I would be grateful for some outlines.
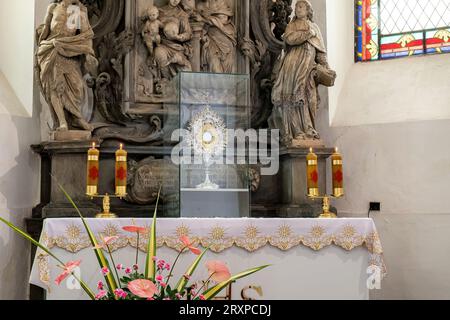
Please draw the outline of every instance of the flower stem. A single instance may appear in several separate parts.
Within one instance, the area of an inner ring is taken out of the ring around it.
[[[136,265],[138,265],[139,255],[140,238],[140,235],[138,231],[137,234],[137,243],[136,258]]]
[[[109,254],[111,258],[111,261],[113,265],[117,279],[120,288],[122,287],[121,284],[120,278],[118,274],[116,265],[111,251],[109,245],[106,244],[107,249]]]
[[[188,247],[184,247],[177,256],[173,264],[169,274],[167,278],[166,283],[169,284],[169,282],[173,275],[173,273],[175,266],[177,263],[182,254],[187,248]]]
[[[201,295],[201,290],[206,287],[206,284],[207,286],[214,275],[216,273],[212,273],[209,278],[208,278],[206,282],[204,282],[203,286],[198,290],[196,295],[193,298],[194,301],[197,297],[197,296]]]

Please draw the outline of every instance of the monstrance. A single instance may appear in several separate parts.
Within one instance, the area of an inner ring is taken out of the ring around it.
[[[210,105],[206,105],[201,112],[198,113],[193,116],[188,126],[188,129],[190,133],[188,143],[192,148],[195,157],[200,156],[202,157],[205,167],[205,181],[197,186],[197,189],[215,190],[219,189],[219,185],[212,182],[210,178],[210,167],[213,163],[215,158],[223,156],[223,152],[227,144],[226,131],[226,127],[224,121],[216,112],[212,111]]]

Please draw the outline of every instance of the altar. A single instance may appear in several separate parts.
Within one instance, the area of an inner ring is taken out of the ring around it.
[[[373,220],[366,219],[193,219],[159,219],[157,225],[158,258],[173,262],[181,245],[179,238],[185,234],[197,245],[211,248],[191,282],[200,281],[208,277],[204,264],[208,261],[219,260],[226,262],[233,274],[257,266],[271,264],[269,268],[237,282],[222,293],[221,297],[235,300],[246,299],[266,300],[331,299],[352,299],[369,300],[369,289],[375,289],[386,273],[381,243]],[[62,218],[45,220],[40,242],[50,248],[52,253],[64,262],[82,260],[79,275],[94,291],[102,276],[88,237],[80,219]],[[136,257],[136,237],[122,230],[124,226],[134,225],[148,227],[152,224],[150,219],[86,219],[96,237],[118,237],[111,245],[114,261],[126,267],[133,267]],[[58,287],[54,280],[60,272],[56,262],[43,251],[37,250],[29,282],[44,289],[48,300],[83,300],[88,298],[70,277]],[[184,253],[175,269],[176,279],[183,274],[195,258]],[[140,241],[139,267],[144,265],[147,239]]]
[[[150,227],[149,214],[158,211],[157,233],[158,258],[173,263],[181,247],[180,237],[187,236],[198,246],[210,249],[205,259],[225,261],[234,274],[256,266],[271,266],[231,285],[221,299],[369,299],[369,289],[377,288],[386,272],[382,247],[372,219],[329,219],[338,213],[329,200],[344,198],[344,159],[338,148],[329,147],[317,130],[317,113],[320,103],[320,86],[333,87],[337,76],[328,62],[325,44],[320,28],[313,20],[313,9],[309,1],[297,2],[294,14],[291,0],[200,0],[196,1],[166,0],[111,0],[92,4],[78,3],[80,35],[72,27],[61,25],[56,40],[49,31],[56,20],[69,19],[62,2],[48,6],[47,19],[37,31],[36,69],[42,96],[49,111],[49,140],[31,147],[41,158],[41,199],[27,223],[28,232],[65,263],[82,260],[78,275],[94,290],[102,278],[90,240],[67,193],[73,199],[98,238],[115,238],[110,247],[115,261],[127,268],[144,264],[147,239],[139,241],[122,230],[126,226]],[[29,282],[44,289],[49,300],[63,299],[78,300],[87,298],[72,277],[57,287],[54,282],[61,268],[46,252],[37,249]],[[174,271],[180,277],[194,258],[185,254]],[[204,261],[191,282],[198,283],[208,277]],[[66,51],[80,54],[65,57]],[[60,33],[72,36],[59,38]]]

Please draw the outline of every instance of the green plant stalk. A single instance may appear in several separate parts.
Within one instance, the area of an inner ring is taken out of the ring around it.
[[[62,265],[66,265],[64,262],[55,255],[46,247],[37,241],[33,239],[30,235],[20,229],[8,221],[0,217],[0,221],[7,225],[10,228],[19,235],[24,238],[37,247],[41,249],[51,257],[56,260],[56,261]],[[95,300],[95,295],[92,291],[87,285],[87,284],[77,277],[72,272],[72,276],[78,281],[85,292],[92,300]]]
[[[181,294],[189,280],[185,278],[187,277],[184,276],[192,276],[201,261],[205,255],[209,250],[209,248],[208,248],[204,250],[202,254],[197,257],[197,258],[190,267],[184,275],[182,276],[177,285],[177,292]]]
[[[147,248],[147,252],[145,272],[145,278],[150,280],[154,282],[156,275],[156,263],[153,259],[153,257],[156,257],[156,224],[157,214],[160,197],[161,191],[161,187],[160,187],[156,204],[151,228],[149,231],[149,239]]]
[[[91,243],[94,248],[98,247],[98,242],[90,228],[87,223],[84,217],[81,213],[79,209],[73,200],[63,187],[58,183],[59,190],[61,190],[77,212],[82,221],[83,224],[90,239]],[[117,288],[117,283],[112,273],[111,272],[104,276],[104,277],[111,295],[115,297],[114,292]],[[94,249],[97,259],[101,268],[105,268],[105,267],[109,270],[111,269],[108,262],[103,253],[101,249]]]
[[[106,244],[106,246],[114,268],[118,282],[119,282],[119,286],[121,287],[121,284],[119,275],[117,270],[117,266],[115,262],[111,251],[109,247],[110,246]]]
[[[247,270],[230,278],[230,279],[219,284],[208,290],[203,294],[206,300],[211,300],[214,298],[224,289],[230,284],[242,278],[243,278],[260,271],[270,266],[268,265],[264,265],[266,266],[263,266]]]

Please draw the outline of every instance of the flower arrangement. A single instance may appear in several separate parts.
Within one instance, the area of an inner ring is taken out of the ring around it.
[[[79,282],[81,287],[92,300],[212,300],[224,289],[232,283],[238,280],[260,271],[268,267],[267,265],[251,269],[232,276],[226,264],[220,261],[210,261],[205,264],[209,274],[209,279],[203,282],[203,286],[197,289],[195,284],[190,285],[190,281],[205,255],[209,249],[201,250],[194,245],[188,237],[182,236],[179,240],[183,247],[172,264],[156,257],[156,238],[157,212],[159,201],[159,194],[156,205],[151,227],[129,226],[122,228],[127,232],[135,233],[137,238],[136,255],[135,264],[131,267],[126,267],[122,264],[116,264],[110,246],[119,237],[104,237],[100,243],[91,230],[87,222],[74,202],[67,192],[59,184],[59,187],[76,210],[82,221],[96,255],[104,281],[98,282],[96,294],[82,279],[77,277],[74,271],[81,265],[83,261],[72,261],[65,263],[54,254],[46,247],[34,239],[29,235],[8,221],[0,217],[0,221],[4,223],[17,233],[41,249],[58,262],[62,272],[55,280],[56,284],[60,285],[67,277],[72,276]],[[190,252],[197,257],[192,264],[174,285],[173,281],[175,266],[184,252]],[[142,273],[139,264],[139,245],[140,237],[144,234],[148,234],[148,240],[145,265]],[[105,256],[106,251],[110,259]]]

